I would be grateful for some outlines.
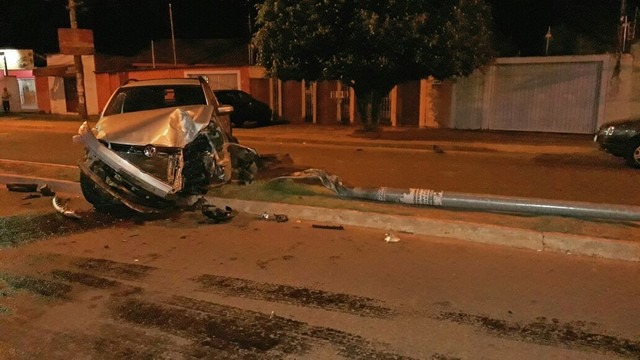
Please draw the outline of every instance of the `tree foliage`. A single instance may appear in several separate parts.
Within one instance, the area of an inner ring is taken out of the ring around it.
[[[355,90],[358,107],[364,126],[370,128],[378,125],[377,111],[380,101],[395,85],[432,76],[439,79],[468,75],[476,68],[488,62],[491,58],[490,12],[483,0],[266,0],[259,8],[257,23],[260,27],[253,40],[258,50],[258,61],[273,76],[283,80],[340,80]]]

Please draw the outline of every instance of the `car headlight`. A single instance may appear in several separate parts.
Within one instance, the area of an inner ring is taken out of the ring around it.
[[[604,132],[604,134],[608,136],[613,135],[615,130],[615,126],[609,126],[609,128],[608,126]]]

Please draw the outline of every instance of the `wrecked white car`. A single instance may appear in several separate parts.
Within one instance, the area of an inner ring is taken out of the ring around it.
[[[153,213],[191,204],[207,192],[209,187],[224,184],[234,180],[243,183],[251,182],[255,175],[257,154],[253,149],[239,145],[231,135],[227,116],[234,108],[220,105],[207,84],[201,79],[163,79],[155,80],[137,81],[123,85],[112,96],[99,120],[93,128],[86,122],[82,124],[74,140],[84,145],[86,153],[79,163],[81,189],[86,199],[98,210],[109,209],[116,205],[124,205],[138,212]],[[227,122],[220,121],[226,116]]]

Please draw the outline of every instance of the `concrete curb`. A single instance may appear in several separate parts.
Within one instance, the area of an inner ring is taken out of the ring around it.
[[[296,219],[342,225],[360,226],[380,230],[384,232],[403,232],[479,243],[550,252],[600,257],[610,259],[640,262],[640,243],[622,240],[614,240],[595,237],[520,229],[487,224],[435,219],[413,216],[393,215],[342,209],[331,209],[308,206],[244,200],[206,196],[208,203],[220,206],[229,206],[238,211],[258,216],[266,212],[270,214],[286,214]],[[73,195],[82,196],[79,183],[70,181],[8,174],[0,174],[0,183],[35,183],[39,185],[49,185],[53,191]]]
[[[600,257],[628,261],[640,261],[640,244],[635,242],[559,233],[546,232],[451,220],[440,220],[421,217],[370,213],[351,210],[321,208],[306,206],[212,197],[205,197],[209,203],[229,206],[238,211],[259,215],[265,212],[272,213],[294,214],[297,219],[330,223],[334,224],[359,226],[389,231],[402,232],[496,245],[535,250]]]

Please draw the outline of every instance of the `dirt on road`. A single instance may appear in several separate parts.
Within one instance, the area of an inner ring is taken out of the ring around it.
[[[215,223],[199,212],[182,212],[158,218],[94,213],[82,199],[71,200],[83,218],[68,219],[53,211],[50,196],[27,199],[25,194],[0,191],[0,245],[0,359],[437,359],[508,358],[517,354],[527,354],[519,358],[592,359],[613,357],[632,358],[640,356],[637,322],[622,313],[638,311],[637,304],[629,301],[638,287],[623,288],[613,284],[612,275],[590,274],[597,280],[595,286],[569,285],[585,268],[598,267],[604,274],[618,266],[611,262],[591,263],[578,260],[551,278],[548,271],[565,261],[560,255],[547,255],[544,262],[536,253],[489,249],[480,246],[456,245],[441,239],[448,251],[413,234],[398,233],[399,243],[386,243],[382,231],[351,227],[339,231],[296,220],[292,213],[288,222],[267,221],[247,214],[239,214],[227,223]],[[531,263],[516,273],[525,273],[529,284],[502,282],[492,259],[506,259],[508,268]],[[605,291],[614,291],[612,306],[593,311],[591,302],[567,311],[574,300]],[[621,278],[631,278],[638,270],[634,265],[623,265]],[[567,290],[570,297],[557,303],[546,296]],[[505,305],[487,304],[485,296]]]
[[[381,343],[377,344],[354,334],[281,316],[279,310],[258,311],[229,305],[225,299],[242,299],[246,302],[265,302],[380,319],[388,317],[394,312],[382,302],[367,297],[290,285],[275,284],[219,274],[216,270],[234,263],[240,255],[222,258],[216,244],[230,240],[216,237],[216,226],[232,227],[238,241],[243,238],[243,233],[256,233],[270,227],[287,227],[287,233],[302,227],[265,222],[248,215],[240,215],[230,224],[215,224],[200,213],[179,213],[163,219],[143,218],[135,215],[115,216],[93,212],[82,199],[74,199],[74,205],[82,216],[81,220],[65,218],[53,211],[50,198],[42,197],[27,199],[25,194],[1,191],[2,203],[14,205],[2,208],[0,230],[0,359],[64,359],[75,358],[171,359],[192,358],[223,359],[279,358],[309,356],[316,358],[404,358]],[[259,272],[274,264],[294,260],[292,255],[257,261],[249,272]],[[260,238],[265,242],[279,242],[267,235]]]

